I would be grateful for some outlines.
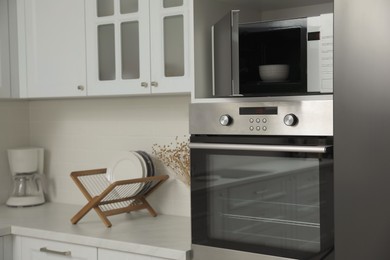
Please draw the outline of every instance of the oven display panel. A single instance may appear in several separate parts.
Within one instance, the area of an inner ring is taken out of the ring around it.
[[[242,115],[277,115],[278,113],[278,107],[240,107],[239,110],[239,114]]]

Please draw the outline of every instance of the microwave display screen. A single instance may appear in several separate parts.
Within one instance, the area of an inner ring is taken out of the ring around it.
[[[278,108],[276,107],[240,107],[239,110],[239,114],[242,115],[277,115],[278,113]]]
[[[308,35],[308,41],[315,41],[320,40],[320,32],[309,32]]]

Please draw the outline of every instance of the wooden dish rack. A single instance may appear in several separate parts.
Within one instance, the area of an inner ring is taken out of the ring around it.
[[[96,169],[83,171],[76,171],[71,173],[70,175],[72,179],[89,202],[78,212],[71,218],[71,223],[76,224],[93,208],[107,228],[113,225],[106,217],[119,214],[143,209],[147,209],[153,217],[158,215],[146,200],[147,197],[170,177],[167,175],[157,176],[134,179],[121,180],[111,183],[106,176],[107,168],[100,169]]]

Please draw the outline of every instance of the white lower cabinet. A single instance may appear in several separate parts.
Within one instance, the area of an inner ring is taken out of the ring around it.
[[[97,248],[93,247],[79,245],[48,240],[32,238],[28,237],[17,237],[16,242],[14,245],[14,260],[60,260],[64,259],[91,260],[97,260]]]
[[[137,254],[125,252],[111,250],[105,249],[100,249],[99,247],[98,252],[98,260],[114,260],[112,259],[128,260],[169,260],[166,258],[162,258],[144,255]]]
[[[13,259],[12,252],[12,237],[11,235],[7,235],[7,236],[0,237],[0,260],[11,260]]]
[[[4,241],[3,237],[0,237],[0,260],[4,260],[4,253],[3,255],[4,247]]]
[[[174,260],[172,259],[138,254],[120,251],[99,248],[55,241],[21,236],[14,236],[13,241],[10,235],[6,237],[0,237],[0,260],[70,260],[74,259],[79,260]],[[5,253],[1,254],[3,247],[10,250],[4,250]],[[8,241],[13,242],[13,246],[6,242]],[[182,259],[187,259],[184,255]]]

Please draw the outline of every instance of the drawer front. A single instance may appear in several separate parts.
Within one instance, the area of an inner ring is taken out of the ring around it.
[[[23,237],[21,239],[21,260],[54,260],[67,259],[90,260],[97,260],[97,248],[72,244],[65,243],[33,238]]]

